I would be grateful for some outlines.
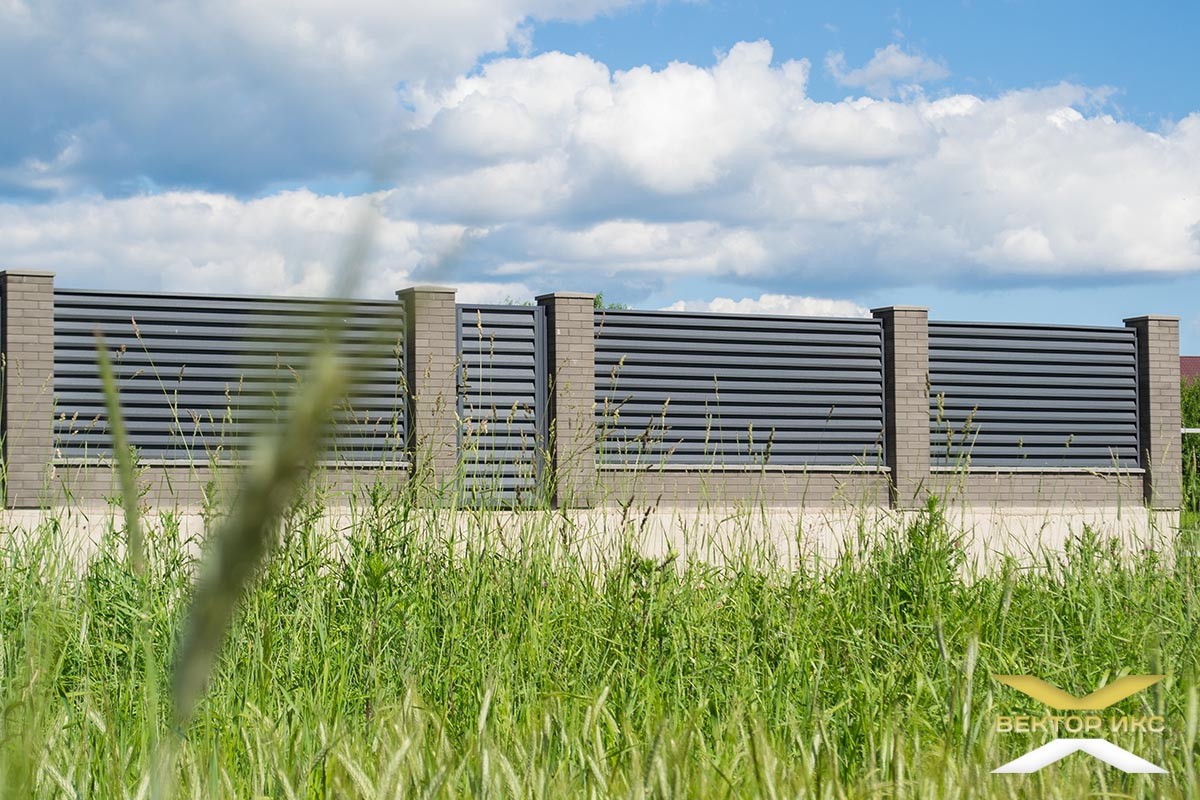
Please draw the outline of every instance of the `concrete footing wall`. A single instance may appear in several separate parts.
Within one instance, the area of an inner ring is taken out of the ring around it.
[[[675,558],[680,566],[691,563],[725,566],[744,564],[763,569],[822,568],[844,557],[866,558],[875,547],[903,535],[904,527],[922,519],[920,511],[848,504],[822,508],[729,506],[565,509],[538,511],[496,511],[482,517],[475,511],[415,511],[412,532],[461,549],[471,541],[515,553],[523,548],[570,554],[600,568],[627,554],[630,547],[648,558]],[[1092,534],[1129,556],[1157,550],[1168,564],[1175,556],[1180,514],[1143,507],[1044,507],[947,505],[942,511],[954,546],[962,549],[966,572],[979,575],[997,569],[1007,560],[1028,568],[1054,564],[1073,538]],[[53,530],[55,544],[80,567],[97,552],[105,536],[122,529],[122,514],[115,505],[60,506],[52,511],[12,510],[0,511],[0,528],[11,544]],[[178,505],[169,509],[153,508],[146,517],[150,526],[161,525],[167,515],[197,554],[213,518],[212,510],[199,506]],[[361,528],[370,506],[364,503],[355,507],[325,507],[316,525],[337,546]]]

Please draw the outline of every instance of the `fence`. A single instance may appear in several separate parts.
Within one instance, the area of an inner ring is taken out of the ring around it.
[[[101,332],[113,356],[130,443],[145,461],[242,459],[253,442],[276,422],[311,353],[333,325],[340,328],[341,352],[353,375],[352,385],[335,417],[331,454],[336,463],[372,463],[404,461],[403,311],[398,303],[358,302],[347,304],[316,300],[240,298],[60,290],[54,292],[53,326],[54,448],[56,461],[86,461],[111,455],[106,409],[96,359],[96,331]]]
[[[347,399],[338,411],[328,469],[351,482],[383,473],[396,482],[417,474],[453,491],[465,503],[589,505],[649,501],[688,504],[710,501],[826,505],[850,500],[909,507],[931,494],[955,491],[973,503],[1144,502],[1161,509],[1179,507],[1178,320],[1155,316],[1131,318],[1121,328],[928,321],[924,308],[879,308],[870,319],[802,318],[593,309],[591,295],[560,293],[541,297],[535,306],[459,306],[451,289],[414,286],[392,302],[242,298],[57,290],[50,274],[7,272],[0,281],[0,337],[6,365],[3,399],[4,495],[9,506],[34,506],[64,496],[100,497],[112,490],[106,417],[93,355],[95,330],[103,331],[116,360],[125,415],[147,474],[172,487],[209,479],[196,465],[241,461],[252,438],[273,424],[312,347],[334,327],[354,377]]]

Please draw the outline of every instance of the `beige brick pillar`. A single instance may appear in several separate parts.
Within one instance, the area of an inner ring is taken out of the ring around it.
[[[457,474],[458,446],[457,391],[458,364],[455,289],[435,286],[416,286],[396,292],[404,306],[405,320],[405,371],[409,401],[407,426],[413,478],[432,489],[452,488]]]
[[[547,472],[554,502],[561,507],[588,507],[592,504],[596,482],[595,460],[594,375],[594,295],[574,292],[559,292],[540,296],[536,299],[546,312],[547,366],[549,398],[549,463]]]
[[[896,508],[913,508],[922,506],[930,483],[930,406],[928,386],[928,309],[923,307],[903,306],[890,306],[872,310],[873,317],[882,320],[884,343],[885,442],[885,459],[890,471],[890,494],[892,506]]]
[[[1141,465],[1144,469],[1144,496],[1148,507],[1159,509],[1179,510],[1182,500],[1180,365],[1179,358],[1179,317],[1147,315],[1125,319],[1125,326],[1135,329],[1137,337],[1138,421]]]
[[[2,405],[4,502],[7,507],[20,508],[38,507],[51,473],[53,437],[53,273],[34,271],[7,271],[0,274],[0,291],[3,306],[0,310],[0,321],[3,356],[3,401]]]

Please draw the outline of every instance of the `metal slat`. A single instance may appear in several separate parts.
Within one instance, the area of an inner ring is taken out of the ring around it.
[[[243,455],[257,436],[271,429],[291,395],[313,349],[325,338],[328,325],[341,325],[341,353],[355,371],[347,396],[336,411],[331,440],[334,450],[351,448],[355,459],[383,463],[403,458],[405,411],[402,394],[404,321],[402,305],[395,302],[313,300],[56,290],[54,359],[56,457],[69,460],[110,455],[104,398],[96,364],[94,330],[103,332],[113,359],[132,444],[144,457],[169,460],[194,458],[193,445],[219,446],[234,459]]]
[[[613,328],[624,327],[649,327],[668,328],[674,331],[689,329],[710,330],[730,329],[736,331],[759,330],[777,330],[787,332],[809,330],[818,332],[839,331],[861,332],[869,329],[874,320],[863,318],[843,318],[758,315],[752,316],[706,312],[683,312],[623,309],[619,310],[605,310],[598,316],[597,325],[607,325]]]
[[[623,379],[631,377],[662,376],[664,368],[669,369],[672,376],[706,379],[708,387],[747,380],[791,380],[798,381],[861,380],[871,384],[880,371],[881,363],[877,363],[873,369],[865,369],[851,364],[796,368],[785,358],[755,359],[758,363],[746,363],[752,356],[743,356],[736,359],[725,359],[718,356],[693,355],[688,361],[681,362],[682,354],[664,354],[651,358],[638,358],[635,364],[628,360],[606,381],[611,385],[621,385]]]
[[[264,311],[274,314],[299,313],[306,309],[321,309],[331,312],[340,308],[359,308],[374,309],[380,313],[389,314],[398,307],[394,301],[358,299],[342,300],[324,298],[274,297],[153,292],[130,292],[103,290],[55,289],[55,304],[65,309],[78,308],[90,308],[114,309],[123,308],[151,310],[155,308],[176,307],[222,313],[250,310]]]
[[[185,369],[185,375],[192,370],[186,368],[219,365],[224,375],[235,380],[242,371],[267,370],[282,374],[301,374],[308,364],[307,354],[271,353],[239,352],[235,350],[213,351],[195,349],[180,353],[161,351],[113,353],[114,372],[120,377],[144,370],[163,378],[175,378],[181,369]],[[55,350],[55,361],[63,365],[64,373],[89,374],[95,360],[95,349],[80,349],[72,351]],[[345,355],[345,362],[354,369],[377,370],[381,364],[388,364],[387,370],[394,372],[392,365],[399,363],[394,355],[389,363],[369,355],[365,357],[351,352]],[[72,369],[73,365],[82,369]]]
[[[245,410],[260,408],[276,408],[290,397],[294,384],[275,392],[231,392],[227,395],[219,392],[201,392],[186,390],[176,390],[143,384],[136,387],[120,386],[122,406],[129,413],[137,413],[137,409],[193,409],[198,408],[215,409],[238,408]],[[349,404],[355,408],[389,410],[397,407],[402,401],[394,386],[380,388],[377,392],[368,387],[356,387],[352,401],[341,401],[339,405]],[[76,391],[63,391],[56,394],[60,407],[71,406],[79,413],[96,413],[103,410],[103,404],[93,391]]]
[[[701,431],[706,430],[753,431],[755,436],[767,435],[772,431],[779,433],[790,431],[829,431],[848,430],[873,432],[878,430],[880,417],[842,417],[838,418],[818,417],[790,417],[781,419],[765,433],[758,426],[760,418],[745,417],[709,419],[698,416],[686,417],[679,415],[664,417],[643,415],[638,417],[622,419],[623,424],[619,429],[607,431],[608,436],[618,435],[619,431],[643,431],[647,429]]]
[[[123,408],[122,417],[130,428],[138,427],[150,430],[167,426],[175,427],[202,424],[218,423],[225,419],[225,410],[212,410],[212,413],[198,414],[194,417],[189,413],[182,415],[173,408]],[[381,419],[396,419],[389,409],[343,409],[335,410],[333,417],[335,424],[372,424]],[[285,409],[255,408],[240,408],[231,413],[231,422],[243,426],[254,426],[264,423],[275,423],[285,415]],[[93,410],[88,413],[70,416],[60,415],[55,418],[56,426],[64,430],[78,429],[94,424],[107,424],[107,414],[102,410]]]
[[[832,403],[846,398],[835,395],[795,395],[779,394],[763,395],[756,392],[713,400],[697,393],[696,397],[673,397],[665,392],[655,390],[617,397],[597,394],[597,414],[659,414],[675,409],[685,413],[719,417],[728,414],[756,415],[769,412],[780,416],[824,416],[829,415],[882,416],[881,400],[873,395],[856,396],[838,405]]]
[[[161,358],[158,354],[170,354],[225,353],[240,355],[262,354],[271,356],[308,357],[316,346],[324,342],[323,337],[286,338],[263,335],[252,337],[240,337],[236,340],[214,340],[208,335],[196,337],[183,337],[164,331],[156,336],[154,351],[143,350],[146,333],[141,339],[114,335],[100,328],[111,351],[133,358],[149,355]],[[343,339],[341,351],[344,357],[380,358],[380,339],[372,337],[357,337],[357,339]],[[56,334],[55,350],[64,354],[73,352],[94,353],[94,330],[85,334]]]
[[[877,464],[883,453],[883,331],[879,320],[744,316],[698,313],[611,310],[595,314],[597,451],[599,464],[721,464],[846,465]]]
[[[840,467],[877,468],[883,465],[882,459],[873,457],[855,458],[848,464],[845,454],[822,455],[816,454],[783,455],[771,454],[769,458],[761,456],[715,457],[709,454],[694,455],[690,454],[668,453],[638,456],[634,454],[612,453],[601,452],[597,461],[600,466],[647,468],[690,466],[705,467]]]
[[[1138,466],[1136,343],[1134,330],[1123,328],[988,323],[929,322],[931,441],[932,464],[942,466],[967,463],[983,467],[1132,468]]]
[[[811,385],[802,392],[791,391],[789,382],[750,382],[726,383],[715,393],[711,381],[690,382],[661,378],[622,381],[621,390],[596,384],[597,401],[605,400],[612,405],[631,403],[654,403],[659,407],[668,402],[673,405],[706,404],[716,409],[739,405],[754,406],[778,404],[849,406],[866,404],[875,405],[881,402],[882,395],[873,385],[854,392],[829,393],[818,383],[816,392]]]

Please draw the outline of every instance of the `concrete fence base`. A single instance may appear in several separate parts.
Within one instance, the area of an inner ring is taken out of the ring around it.
[[[884,542],[895,542],[906,526],[920,520],[922,512],[879,506],[844,506],[820,508],[782,507],[650,507],[642,509],[603,508],[536,511],[496,511],[482,518],[477,511],[429,511],[430,519],[412,524],[413,535],[433,538],[460,551],[471,543],[513,552],[531,548],[540,553],[568,553],[578,562],[600,568],[614,563],[631,550],[654,559],[674,558],[676,565],[747,566],[764,570],[820,569],[846,557],[865,558]],[[962,552],[966,574],[987,574],[1009,560],[1023,568],[1055,564],[1073,539],[1089,534],[1130,556],[1156,550],[1167,565],[1177,556],[1178,512],[1157,512],[1139,505],[1128,508],[1109,507],[1045,508],[1014,506],[949,506],[943,509],[948,531]],[[53,520],[55,545],[81,568],[97,553],[103,539],[124,526],[120,510],[110,504],[43,510],[0,511],[0,524],[12,547],[40,535]],[[210,507],[178,506],[169,511],[151,510],[146,519],[152,528],[169,519],[196,556],[215,518]],[[363,527],[368,506],[323,508],[315,526],[337,548]],[[1200,553],[1183,553],[1183,557],[1200,557]]]

